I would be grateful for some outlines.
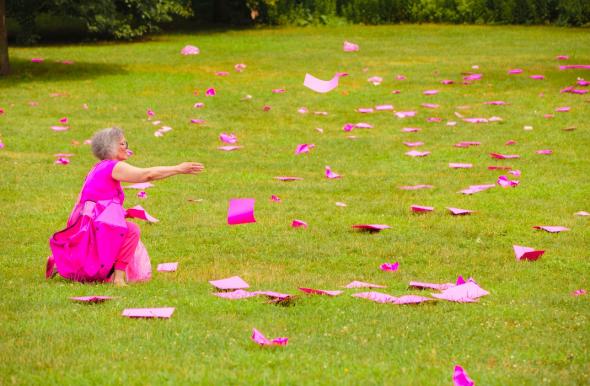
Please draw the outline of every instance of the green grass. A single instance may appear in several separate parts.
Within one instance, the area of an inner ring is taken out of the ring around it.
[[[0,154],[0,384],[399,384],[428,385],[450,384],[454,364],[461,364],[479,385],[588,384],[590,371],[590,296],[571,297],[572,290],[590,287],[589,221],[572,213],[590,209],[588,178],[590,134],[588,96],[558,93],[580,77],[590,78],[590,71],[559,71],[555,55],[570,55],[569,63],[590,64],[590,34],[580,29],[409,25],[405,26],[277,29],[162,36],[145,43],[51,46],[10,49],[14,75],[0,81],[0,137],[6,146]],[[135,155],[129,162],[138,166],[173,164],[187,160],[204,162],[207,173],[158,181],[144,202],[128,191],[126,206],[140,204],[161,221],[153,225],[142,224],[142,238],[155,264],[179,260],[178,273],[155,274],[152,281],[122,289],[42,278],[50,235],[63,227],[85,175],[95,161],[87,146],[71,144],[89,138],[95,130],[115,125],[123,127]],[[232,302],[214,297],[207,281],[239,274],[254,288],[297,294],[297,286],[337,290],[354,279],[384,284],[393,296],[421,292],[406,289],[410,280],[452,282],[459,274],[472,277],[491,294],[476,304],[438,303],[413,307],[376,304],[351,297],[352,289],[335,298],[302,296],[290,307],[273,306],[258,298]],[[464,196],[456,192],[473,184],[494,183],[501,172],[487,170],[488,165],[510,165],[523,171],[519,186]],[[227,201],[234,197],[255,197],[257,224],[226,226]],[[326,95],[315,94],[301,85],[306,72],[327,80],[337,71],[349,72],[339,88]],[[171,320],[130,320],[119,316],[125,307],[177,307]],[[253,326],[269,336],[289,336],[288,347],[264,350],[248,340]],[[354,109],[386,103],[419,112],[416,118],[397,119],[390,112],[361,115]],[[538,262],[515,262],[512,244],[531,246],[548,251]],[[219,132],[234,132],[244,149],[229,153],[217,151]],[[94,306],[73,304],[68,297],[93,294],[117,296],[117,300]],[[421,140],[432,154],[420,160],[407,157],[403,141]],[[162,138],[153,137],[157,127],[146,121],[146,108],[152,108],[161,122],[174,128]],[[385,223],[393,228],[378,234],[355,233],[350,226],[359,223]],[[504,122],[477,125],[460,122],[455,111],[467,117],[502,117]],[[354,130],[354,142],[341,129],[345,122],[373,123],[372,130]],[[530,229],[535,225],[564,225],[572,231],[553,235]],[[482,72],[485,78],[469,86],[461,85],[462,71]],[[444,210],[447,205],[479,211],[470,217],[452,217]],[[74,152],[70,166],[53,165],[53,153]],[[70,131],[57,133],[49,129],[63,116],[71,118]],[[183,57],[178,52],[186,43],[200,46],[200,56]],[[433,214],[413,215],[408,207],[413,204],[435,206]],[[420,183],[436,185],[432,190],[406,192],[396,187]],[[520,153],[519,160],[490,160],[489,152]],[[310,155],[293,155],[297,143],[316,143]],[[463,150],[452,145],[461,140],[481,141],[483,145]],[[400,261],[397,273],[380,272],[380,263]],[[344,39],[360,44],[359,53],[341,52]],[[345,177],[329,181],[322,175],[325,164]],[[306,179],[286,184],[272,179],[278,175],[296,175]],[[448,162],[471,162],[473,169],[449,170]],[[329,116],[296,113],[300,107],[329,112]],[[571,112],[543,118],[560,106],[572,106]],[[292,219],[307,221],[309,229],[290,229]],[[365,80],[374,74],[385,78],[377,88]],[[233,72],[233,64],[244,62],[249,66],[241,75]],[[207,87],[215,87],[219,94],[211,99],[202,95]],[[488,100],[506,100],[507,106],[482,105]],[[205,118],[207,126],[190,125],[190,118]],[[523,75],[507,76],[509,68],[524,68]],[[436,111],[419,107],[426,102],[441,104]],[[419,126],[423,131],[409,135],[400,129]],[[550,157],[534,154],[545,147],[555,151]],[[440,89],[438,96],[422,96],[426,89]],[[443,123],[426,123],[429,116],[443,117]],[[28,62],[35,55],[46,59],[42,65]],[[545,74],[545,81],[530,80],[529,74]],[[201,111],[191,107],[198,100],[207,104]],[[440,85],[441,79],[455,79],[454,86]],[[214,71],[231,71],[228,77],[215,77]],[[282,198],[280,205],[269,201],[273,193]],[[61,60],[75,60],[73,66],[54,63]],[[287,88],[286,94],[272,94],[274,88]],[[446,120],[459,120],[455,127],[445,126]],[[406,75],[407,81],[395,81],[396,74]],[[511,147],[503,144],[512,138],[519,143]],[[335,207],[336,200],[349,204],[346,208]]]

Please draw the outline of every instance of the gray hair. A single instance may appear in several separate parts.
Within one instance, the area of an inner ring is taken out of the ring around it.
[[[100,160],[112,159],[116,156],[119,142],[124,136],[123,131],[119,128],[114,127],[112,128],[106,128],[95,133],[91,139],[92,153]]]

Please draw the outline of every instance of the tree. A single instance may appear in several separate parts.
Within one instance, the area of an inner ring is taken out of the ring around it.
[[[0,75],[6,75],[10,72],[8,50],[7,34],[6,19],[6,13],[5,0],[0,0]]]

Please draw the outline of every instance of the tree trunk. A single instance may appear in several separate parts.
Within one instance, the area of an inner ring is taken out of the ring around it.
[[[6,13],[5,0],[0,0],[0,75],[8,75],[10,71],[8,51],[7,31],[6,22]]]

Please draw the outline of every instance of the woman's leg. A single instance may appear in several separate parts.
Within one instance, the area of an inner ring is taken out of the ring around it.
[[[125,285],[125,271],[129,263],[133,257],[140,238],[140,228],[134,223],[130,222],[126,222],[127,224],[128,230],[126,235],[115,261],[115,271],[113,279],[113,283],[118,286]]]

